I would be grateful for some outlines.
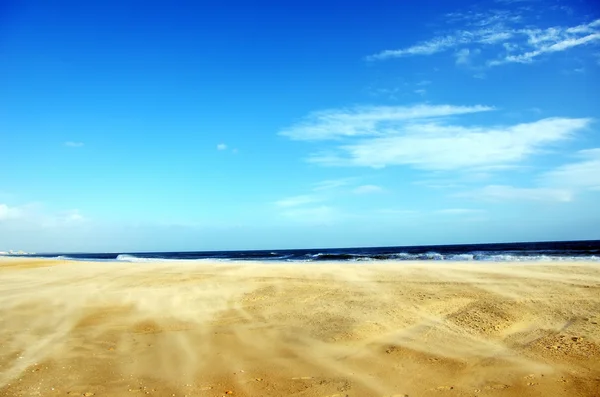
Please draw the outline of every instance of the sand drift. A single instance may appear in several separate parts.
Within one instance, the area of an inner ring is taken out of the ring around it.
[[[173,262],[164,263],[80,262],[7,258],[0,260],[0,396],[129,396],[133,393],[160,396],[431,396],[513,395],[594,396],[600,389],[600,266],[596,263],[493,263],[427,262],[311,263],[245,262],[241,263]]]

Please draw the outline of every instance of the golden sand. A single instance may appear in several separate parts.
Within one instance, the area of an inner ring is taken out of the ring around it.
[[[529,263],[525,264],[424,262],[312,263],[219,263],[197,262],[136,263],[94,263],[47,260],[1,259],[0,264],[0,396],[293,396],[328,397],[341,396],[600,396],[600,263]]]

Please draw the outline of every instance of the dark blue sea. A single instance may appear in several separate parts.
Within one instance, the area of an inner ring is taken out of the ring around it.
[[[600,240],[587,241],[539,242],[488,244],[413,246],[325,249],[295,249],[273,250],[239,251],[158,252],[77,253],[54,253],[27,255],[37,257],[83,260],[141,262],[164,260],[185,260],[238,261],[242,260],[304,262],[343,261],[428,260],[451,261],[577,261],[600,261]]]

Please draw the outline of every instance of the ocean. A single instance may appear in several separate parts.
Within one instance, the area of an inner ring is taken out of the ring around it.
[[[445,261],[553,261],[600,261],[600,240],[586,241],[538,242],[518,243],[443,245],[352,248],[262,250],[246,251],[206,251],[184,252],[135,252],[101,253],[51,253],[24,255],[19,256],[78,260],[141,262],[174,260],[242,261],[247,260],[262,261],[309,262],[336,261],[434,260]]]

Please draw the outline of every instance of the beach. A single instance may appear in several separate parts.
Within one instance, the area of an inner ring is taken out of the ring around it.
[[[301,396],[311,397],[382,396],[600,396],[600,264],[596,262],[528,262],[524,263],[415,261],[329,262],[325,263],[173,261],[139,263],[74,261],[25,258],[0,258],[0,396]]]

